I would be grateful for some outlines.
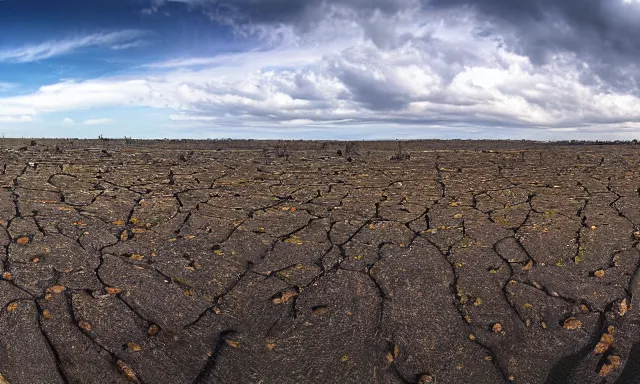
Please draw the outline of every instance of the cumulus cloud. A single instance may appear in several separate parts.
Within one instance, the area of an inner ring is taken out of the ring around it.
[[[75,124],[75,121],[73,119],[66,117],[63,119],[63,123],[65,124],[72,125],[70,124]]]
[[[84,125],[103,125],[111,123],[115,121],[113,119],[105,118],[99,118],[97,119],[88,119],[83,122]]]
[[[592,0],[583,1],[585,14],[576,15],[578,3],[572,0],[558,4],[543,0],[511,5],[498,1],[338,0],[314,1],[272,0],[202,1],[180,0],[211,15],[215,22],[224,22],[261,39],[265,46],[258,50],[208,57],[186,57],[146,65],[147,74],[75,82],[71,81],[44,86],[30,95],[0,98],[0,116],[33,116],[43,113],[107,107],[146,107],[168,110],[167,120],[182,124],[236,127],[279,127],[283,129],[304,126],[401,126],[464,129],[471,132],[497,128],[546,130],[550,134],[614,130],[630,132],[640,131],[640,95],[631,87],[638,75],[631,60],[640,50],[623,32],[635,32],[639,27],[629,21],[640,7],[617,0],[608,3]],[[160,9],[164,1],[154,1],[152,9]],[[619,15],[618,23],[614,23],[611,15]]]
[[[96,33],[78,37],[72,37],[65,39],[48,41],[38,44],[24,46],[0,51],[0,62],[4,62],[27,63],[47,59],[56,56],[64,55],[83,48],[98,46],[107,46],[111,45],[118,47],[117,43],[122,43],[133,40],[141,36],[147,34],[143,31],[135,30],[126,30],[117,32],[101,33]]]

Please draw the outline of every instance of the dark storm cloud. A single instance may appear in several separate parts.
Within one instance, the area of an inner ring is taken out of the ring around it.
[[[624,0],[414,0],[170,0],[170,1],[202,6],[213,14],[241,23],[268,24],[287,24],[296,26],[299,31],[306,31],[328,14],[332,8],[351,10],[356,17],[365,18],[375,11],[390,15],[422,5],[422,9],[427,12],[431,10],[464,8],[476,10],[483,18],[493,21],[496,29],[483,32],[487,33],[512,33],[512,48],[527,54],[536,64],[544,63],[556,52],[573,52],[600,66],[610,64],[626,65],[640,56],[640,8],[635,4],[625,4]],[[377,33],[375,25],[367,25],[368,33],[373,36]]]
[[[640,55],[640,7],[636,4],[627,4],[622,0],[494,0],[431,0],[427,7],[433,9],[452,9],[463,7],[475,10],[483,17],[496,23],[497,29],[487,33],[511,33],[510,49],[528,55],[535,64],[547,63],[554,54],[563,53],[573,53],[588,64],[589,69],[585,71],[585,81],[589,82],[589,74],[595,72],[616,89],[637,92],[635,85],[640,77],[640,73],[635,64]]]
[[[201,7],[211,15],[222,20],[233,21],[241,23],[266,24],[286,24],[293,25],[303,32],[310,29],[333,9],[348,9],[358,15],[367,15],[374,11],[378,11],[388,15],[396,13],[418,3],[419,0],[157,0],[152,2],[154,8],[159,9],[162,5],[178,2],[192,6]]]

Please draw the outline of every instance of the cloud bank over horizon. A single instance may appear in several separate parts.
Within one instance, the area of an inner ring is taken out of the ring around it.
[[[53,15],[44,0],[6,0],[0,3],[0,16],[12,11],[31,21],[0,26],[4,36],[24,29],[24,40],[0,39],[0,129],[9,136],[84,136],[184,137],[327,138],[429,138],[640,139],[640,68],[636,65],[640,51],[640,2],[629,0],[568,0],[560,3],[547,0],[520,2],[500,0],[114,0],[107,9],[106,0],[95,1],[92,6],[78,0],[62,0]],[[41,32],[34,22],[48,20],[56,28]],[[64,17],[75,22],[65,24],[57,20]]]

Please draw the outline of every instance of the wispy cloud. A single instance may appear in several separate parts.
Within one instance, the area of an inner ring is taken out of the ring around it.
[[[120,44],[115,44],[110,47],[113,50],[123,50],[135,48],[144,46],[148,44],[148,41],[139,39],[140,40],[135,40],[133,41]]]
[[[16,87],[16,84],[4,82],[0,82],[0,92],[4,92],[12,89]]]
[[[103,125],[111,123],[115,120],[107,118],[106,118],[100,118],[96,119],[89,119],[84,121],[83,124],[86,125]]]
[[[148,33],[140,30],[124,30],[115,32],[90,34],[85,36],[67,38],[67,39],[47,41],[39,44],[27,45],[17,48],[4,50],[0,51],[0,62],[4,62],[27,63],[47,59],[56,56],[65,55],[77,50],[90,47],[103,46],[122,46],[135,43],[136,39]]]
[[[67,117],[63,119],[63,123],[66,124],[75,124],[75,121],[72,119]]]

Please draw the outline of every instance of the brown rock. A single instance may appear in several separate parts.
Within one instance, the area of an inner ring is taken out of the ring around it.
[[[127,364],[120,360],[118,360],[117,363],[118,368],[121,373],[130,381],[134,382],[138,382],[137,376],[136,375],[134,371]]]
[[[624,316],[627,312],[628,310],[627,299],[623,299],[619,305],[619,314],[620,316]]]
[[[22,245],[20,246],[25,246],[29,244],[30,242],[30,241],[29,237],[25,236],[21,237],[16,240],[17,244]]]
[[[47,289],[48,292],[56,294],[59,294],[66,290],[66,287],[65,287],[61,285],[55,285]]]
[[[563,328],[570,330],[580,329],[583,325],[581,321],[573,317],[570,317],[564,321]]]
[[[107,293],[111,295],[115,295],[121,293],[123,289],[111,287],[106,287],[106,289]]]
[[[160,330],[158,326],[154,324],[148,328],[147,333],[148,336],[152,336],[156,335],[159,331]]]
[[[91,332],[92,330],[92,326],[89,322],[85,321],[80,321],[78,324],[79,327],[84,330],[88,332]]]
[[[298,295],[297,291],[293,290],[288,290],[283,293],[279,298],[274,298],[273,301],[274,304],[285,304],[289,302],[289,300]]]
[[[418,383],[420,384],[433,383],[434,381],[434,380],[433,376],[429,375],[422,375],[419,379]]]
[[[607,357],[607,361],[601,368],[599,373],[601,377],[608,376],[612,372],[617,369],[621,366],[621,360],[620,356],[612,355]]]
[[[232,347],[233,348],[238,348],[240,346],[240,342],[228,339],[224,341],[227,343],[226,344]]]

